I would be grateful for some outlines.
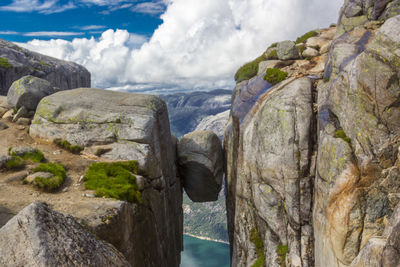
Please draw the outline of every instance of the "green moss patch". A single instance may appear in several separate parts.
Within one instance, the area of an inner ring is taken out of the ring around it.
[[[264,53],[263,55],[248,63],[247,63],[241,67],[239,69],[236,73],[234,77],[235,81],[238,83],[245,80],[248,80],[257,75],[258,71],[258,66],[260,62],[266,60],[266,57]]]
[[[9,63],[8,59],[0,57],[0,68],[9,69],[9,68],[13,68],[13,65]]]
[[[285,259],[286,261],[286,256],[289,250],[288,247],[288,245],[278,245],[276,250],[278,257],[278,259],[277,260],[281,267],[285,267],[286,266]]]
[[[264,81],[265,80],[273,85],[278,83],[286,79],[288,75],[288,73],[280,70],[281,69],[275,68],[268,68],[264,77]]]
[[[95,196],[100,197],[108,197],[127,201],[133,203],[140,203],[141,201],[140,195],[134,174],[138,172],[138,165],[137,161],[128,161],[126,162],[119,162],[107,163],[103,162],[99,163],[94,163],[90,166],[83,179],[85,182],[85,189],[96,190]]]
[[[49,178],[37,177],[35,178],[34,183],[36,185],[46,191],[54,191],[61,187],[63,184],[66,178],[66,171],[62,165],[61,164],[51,163],[42,163],[33,170],[35,172],[46,172],[51,173],[55,176]]]
[[[45,158],[43,154],[40,150],[36,149],[35,148],[35,152],[32,152],[26,153],[20,156],[23,160],[27,160],[38,163],[43,162]],[[11,154],[10,155],[14,157],[18,157],[18,156],[15,152],[11,152]]]
[[[298,44],[306,42],[307,40],[308,39],[312,37],[316,36],[319,34],[315,31],[310,31],[301,36],[296,39],[296,44]]]
[[[264,267],[265,265],[265,260],[263,243],[259,233],[257,229],[255,228],[253,228],[250,233],[250,241],[255,245],[257,253],[257,258],[256,262],[251,266],[253,267]]]
[[[346,142],[350,144],[351,144],[351,140],[350,138],[346,136],[345,132],[341,129],[337,131],[336,131],[333,136],[336,138],[340,138],[344,140]]]
[[[79,154],[84,148],[83,146],[75,145],[71,145],[67,140],[63,140],[58,138],[53,141],[59,147],[69,151],[70,152],[74,154]]]
[[[16,170],[24,168],[25,164],[25,163],[24,159],[18,156],[12,156],[13,158],[5,163],[5,168],[8,170]]]

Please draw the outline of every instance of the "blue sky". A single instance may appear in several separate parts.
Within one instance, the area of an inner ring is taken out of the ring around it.
[[[78,63],[86,67],[92,73],[92,86],[106,89],[145,92],[161,92],[225,89],[233,89],[235,84],[233,77],[237,69],[245,63],[261,55],[271,43],[286,40],[294,40],[299,36],[312,29],[328,27],[331,23],[336,22],[343,0],[155,0],[1,0],[0,5],[0,38],[15,42],[19,45],[31,50],[54,57]]]
[[[166,6],[163,2],[143,1],[128,1],[116,0],[112,1],[96,0],[78,1],[80,0],[62,0],[58,1],[52,0],[2,0],[0,6],[0,38],[12,41],[25,42],[34,38],[46,40],[57,37],[67,40],[71,40],[75,37],[99,37],[104,30],[109,29],[125,29],[130,32],[150,37],[155,29],[160,25],[162,21],[159,16],[165,11]]]

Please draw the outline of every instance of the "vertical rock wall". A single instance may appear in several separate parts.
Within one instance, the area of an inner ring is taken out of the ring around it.
[[[237,84],[234,92],[230,123],[225,133],[225,144],[227,167],[227,204],[229,233],[231,245],[232,266],[251,266],[256,263],[267,266],[397,266],[398,260],[395,255],[399,248],[397,224],[400,188],[399,156],[400,134],[400,15],[400,1],[367,1],[355,0],[345,2],[340,14],[337,30],[325,66],[324,79],[317,74],[314,81],[307,77],[297,79],[289,74],[289,79],[271,88],[262,83],[262,75]]]

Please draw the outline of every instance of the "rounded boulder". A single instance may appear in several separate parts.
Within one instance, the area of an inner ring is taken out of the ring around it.
[[[221,142],[217,135],[210,131],[196,131],[183,136],[178,145],[178,165],[180,174],[183,179],[183,186],[190,199],[195,202],[203,202],[214,201],[218,199],[218,195],[221,189],[223,174],[223,154]]]
[[[18,109],[24,107],[29,111],[35,111],[37,106],[41,99],[56,92],[55,88],[51,86],[51,85],[48,81],[29,75],[30,76],[25,76],[18,80],[13,83],[10,88],[7,95],[7,101],[10,106]]]

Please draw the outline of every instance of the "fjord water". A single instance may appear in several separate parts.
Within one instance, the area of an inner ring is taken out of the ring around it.
[[[204,240],[185,235],[184,236],[184,250],[181,255],[181,267],[230,267],[230,252],[229,245],[227,244],[212,241]]]

